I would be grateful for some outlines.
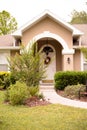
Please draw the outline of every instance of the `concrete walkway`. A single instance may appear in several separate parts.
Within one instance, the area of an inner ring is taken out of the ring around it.
[[[40,85],[40,92],[43,93],[44,96],[46,100],[50,102],[51,103],[55,104],[59,103],[59,104],[71,106],[81,108],[86,108],[87,110],[87,102],[83,102],[69,99],[63,97],[57,94],[55,90],[54,91],[54,86],[53,85],[47,86],[49,85]]]

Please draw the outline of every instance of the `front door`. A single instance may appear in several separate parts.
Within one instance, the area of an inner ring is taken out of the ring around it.
[[[55,72],[56,72],[56,56],[54,48],[51,46],[49,45],[45,46],[47,45],[43,46],[42,53],[42,57],[44,61],[44,66],[46,66],[46,77],[44,81],[49,82],[53,81]]]

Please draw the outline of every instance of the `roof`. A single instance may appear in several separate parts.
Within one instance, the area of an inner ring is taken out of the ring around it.
[[[58,23],[59,23],[63,26],[69,30],[74,34],[72,35],[82,35],[83,33],[79,30],[74,27],[68,23],[62,20],[57,16],[48,10],[46,10],[39,15],[30,21],[28,22],[16,31],[11,35],[17,36],[16,35],[22,36],[22,32],[23,32],[28,29],[35,24],[38,23],[38,22],[46,17],[49,17]]]
[[[14,40],[15,40],[13,36],[9,34],[10,35],[6,35],[0,36],[0,50],[4,49],[5,51],[5,49],[12,50],[19,50],[20,48],[20,46],[14,46]]]
[[[81,36],[81,42],[82,40],[81,44],[83,45],[87,45],[87,24],[73,24],[74,27],[82,31],[83,33],[84,31],[84,35]]]
[[[14,41],[13,36],[9,35],[2,35],[4,36],[0,36],[0,47],[5,46],[12,46],[13,44],[13,39]]]

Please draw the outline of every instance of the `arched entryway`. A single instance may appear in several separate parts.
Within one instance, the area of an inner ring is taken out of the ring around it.
[[[62,47],[60,43],[54,39],[52,38],[44,37],[46,38],[42,38],[37,41],[39,51],[40,49],[42,53],[41,58],[43,61],[44,59],[44,66],[46,66],[46,78],[42,81],[47,82],[53,82],[55,73],[58,71],[62,71]]]
[[[68,46],[68,45],[64,39],[58,35],[53,33],[51,33],[48,31],[44,31],[43,33],[39,34],[34,37],[33,38],[32,40],[37,42],[38,44],[39,49],[44,48],[45,44],[47,44],[46,40],[47,41],[50,43],[48,44],[53,46],[49,46],[52,50],[53,48],[53,52],[50,53],[51,58],[52,57],[56,57],[53,59],[55,59],[54,66],[55,66],[54,73],[54,75],[56,71],[60,71],[73,70],[73,59],[74,49],[70,49]],[[53,76],[51,78],[50,74],[51,76],[51,69],[52,65],[48,65],[50,66],[50,70],[48,67],[47,74],[49,74],[48,78],[49,76],[48,80],[54,79]],[[70,58],[70,62],[71,61],[69,65],[67,61],[68,58]],[[49,60],[49,56],[48,59],[46,60]],[[28,46],[30,45],[29,43]],[[49,71],[50,73],[48,73]]]

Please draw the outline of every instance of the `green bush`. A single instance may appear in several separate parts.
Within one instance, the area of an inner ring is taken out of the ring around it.
[[[7,72],[0,72],[0,87],[1,85],[3,89],[8,88],[6,87],[10,86],[10,79],[9,75],[11,75]]]
[[[13,75],[17,80],[21,80],[26,83],[27,86],[37,86],[39,85],[39,81],[40,81],[45,78],[45,74],[46,68],[44,65],[44,62],[42,58],[42,62],[40,57],[41,53],[41,50],[38,51],[37,47],[37,43],[36,42],[31,44],[33,45],[28,49],[27,49],[24,47],[22,47],[22,53],[21,55],[17,54],[13,57],[15,58],[11,57],[11,60],[9,60],[10,68],[10,70]]]
[[[3,89],[7,89],[11,84],[15,84],[17,79],[15,79],[17,78],[13,76],[12,73],[6,72],[0,72],[0,88]]]
[[[5,102],[9,102],[10,101],[9,92],[9,88],[5,91],[4,100]]]
[[[39,90],[39,88],[37,87],[32,87],[34,86],[28,88],[28,89],[31,96],[34,96],[38,94]]]
[[[9,100],[9,102],[13,105],[20,105],[24,103],[25,99],[29,97],[29,93],[28,88],[25,83],[20,82],[22,83],[20,83],[18,80],[16,83],[16,84],[10,86],[8,90],[6,91],[8,91],[6,97],[7,95],[7,100]]]
[[[11,73],[10,74],[10,82],[11,84],[15,84],[18,79]]]
[[[81,84],[85,84],[87,79],[87,71],[82,72],[78,71],[80,72],[72,71],[67,71],[65,72],[57,72],[54,77],[55,83],[55,88],[60,90],[64,90],[65,87],[69,85],[77,85],[78,83]]]
[[[77,85],[71,85],[70,87],[70,85],[65,88],[64,91],[64,95],[69,97],[70,98],[78,97],[79,95],[79,91],[84,91],[85,89],[85,85],[79,84]]]

